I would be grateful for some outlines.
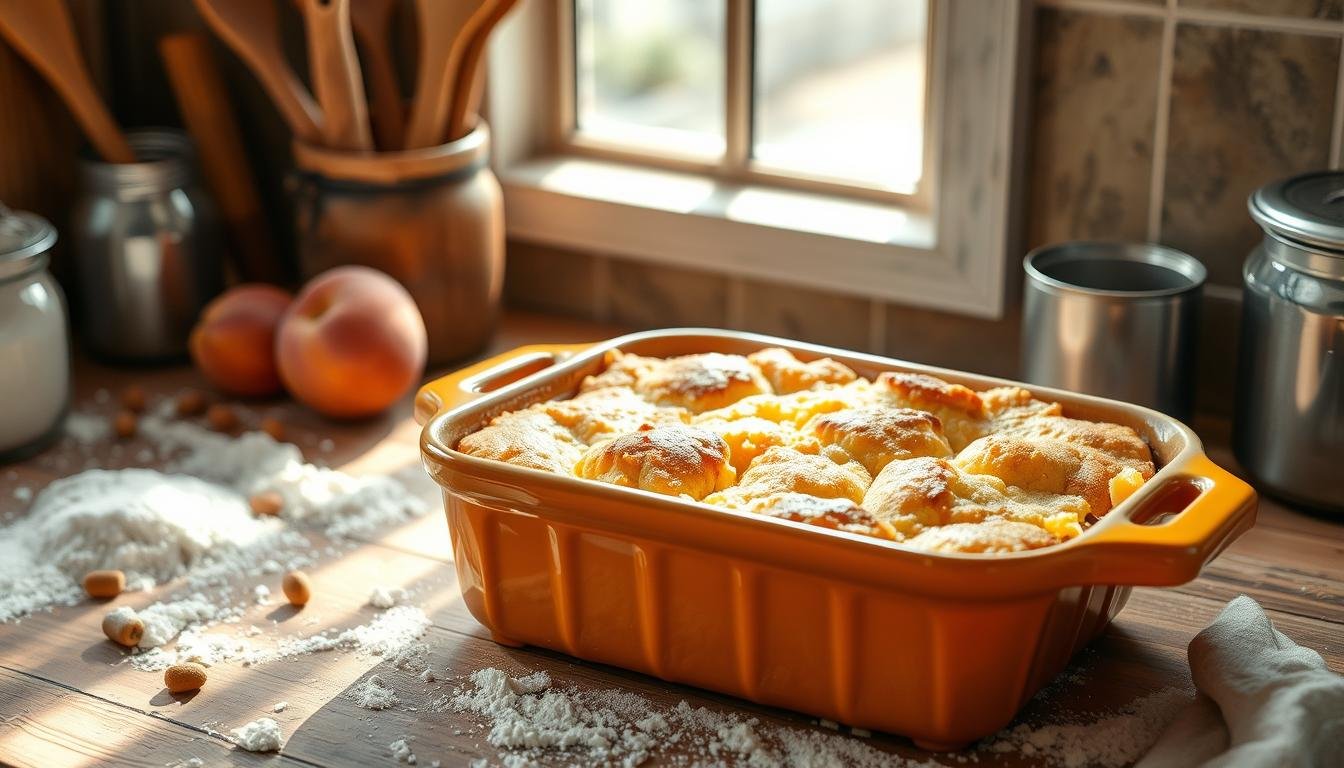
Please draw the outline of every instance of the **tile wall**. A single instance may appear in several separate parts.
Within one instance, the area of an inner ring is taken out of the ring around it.
[[[1199,354],[1198,408],[1213,415],[1230,413],[1242,261],[1260,234],[1245,212],[1246,195],[1264,182],[1293,173],[1339,165],[1341,133],[1341,42],[1344,38],[1344,0],[1038,0],[1034,14],[1033,72],[1025,148],[1025,249],[1047,242],[1082,238],[1152,240],[1185,250],[1201,259],[1209,269]],[[512,242],[506,290],[510,304],[604,319],[631,326],[702,325],[741,328],[1010,377],[1017,370],[1018,314],[1011,306],[1003,320],[990,322],[817,291],[553,249]]]

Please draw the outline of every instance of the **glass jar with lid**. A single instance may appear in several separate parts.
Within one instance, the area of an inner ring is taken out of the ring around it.
[[[68,404],[70,387],[69,352],[65,301],[61,290],[48,271],[49,252],[58,237],[55,228],[43,218],[31,213],[11,211],[0,203],[0,461],[12,461],[39,451],[58,434]]]

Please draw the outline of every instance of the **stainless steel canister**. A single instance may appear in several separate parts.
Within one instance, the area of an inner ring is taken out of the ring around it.
[[[132,132],[128,138],[140,161],[128,164],[110,164],[88,159],[82,163],[83,194],[72,216],[72,237],[84,341],[94,354],[112,359],[145,361],[174,358],[186,354],[188,335],[204,305],[223,288],[221,232],[212,207],[198,184],[192,148],[184,133],[157,129]]]
[[[1265,230],[1265,237],[1250,254],[1243,268],[1244,292],[1234,426],[1234,450],[1240,462],[1265,490],[1290,500],[1344,513],[1344,172],[1318,172],[1293,177],[1259,188],[1249,199],[1250,214]]]
[[[1038,248],[1023,260],[1026,274],[1022,336],[1022,368],[1025,381],[1146,405],[1182,419],[1190,415],[1193,353],[1200,294],[1207,270],[1196,259],[1179,251],[1150,243],[1072,242]]]

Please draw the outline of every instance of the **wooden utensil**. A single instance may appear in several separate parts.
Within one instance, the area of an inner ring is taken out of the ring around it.
[[[309,72],[324,118],[325,145],[332,148],[356,151],[368,151],[373,147],[362,75],[356,54],[351,24],[350,0],[300,0],[308,40]]]
[[[247,281],[277,282],[283,279],[257,192],[257,186],[246,157],[240,132],[221,76],[205,35],[200,33],[179,33],[165,36],[160,40],[159,49],[183,119],[195,142],[203,174],[229,233],[237,272]]]
[[[195,0],[196,7],[211,28],[250,68],[277,107],[282,117],[297,138],[310,143],[321,143],[323,116],[316,103],[296,75],[283,54],[280,37],[279,22],[273,0]]]
[[[369,119],[377,148],[381,150],[395,150],[400,148],[405,132],[405,107],[389,43],[393,14],[397,6],[397,0],[351,0],[351,21],[368,82],[370,104]]]
[[[91,77],[80,51],[69,14],[63,0],[0,0],[0,30],[15,49],[37,69],[62,97],[100,156],[110,163],[131,163],[136,161],[134,152],[94,88]]]
[[[516,4],[516,0],[490,0],[489,12],[474,32],[458,68],[449,115],[448,124],[445,140],[451,141],[465,136],[474,123],[480,107],[483,90],[482,64],[490,35],[498,24]]]
[[[459,66],[475,31],[489,15],[493,0],[417,0],[420,46],[416,85],[404,147],[411,150],[443,143]]]

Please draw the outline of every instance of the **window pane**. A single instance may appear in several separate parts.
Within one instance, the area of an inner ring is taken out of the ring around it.
[[[725,0],[575,0],[577,130],[583,135],[641,148],[712,157],[721,156],[724,150]]]
[[[911,193],[922,174],[925,89],[927,0],[756,0],[753,156],[762,167],[860,182]]]

